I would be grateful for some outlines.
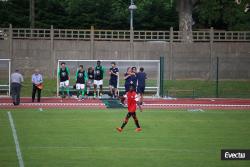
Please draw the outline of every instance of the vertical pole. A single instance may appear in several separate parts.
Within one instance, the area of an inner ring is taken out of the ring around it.
[[[212,69],[213,61],[213,44],[214,40],[213,42],[214,38],[214,30],[212,26],[210,29],[210,37],[209,52],[210,60],[209,64],[210,62],[209,67],[209,79],[212,80],[213,76],[212,77],[213,73],[213,67]]]
[[[131,60],[132,59],[133,61],[133,36],[132,38],[133,34],[133,30],[131,28],[130,33],[130,54],[129,59]]]
[[[90,39],[90,55],[93,61],[94,59],[95,61],[94,48],[94,26],[91,26]]]
[[[11,59],[9,59],[9,85],[8,90],[9,88],[8,92],[8,96],[10,96],[10,91],[11,87],[10,89],[11,85],[11,77],[10,79],[11,73]]]
[[[59,60],[57,63],[57,71],[56,69],[57,73],[56,75],[57,83],[57,98],[59,95],[59,80],[58,76],[59,68]]]
[[[160,97],[160,77],[161,73],[160,72],[161,70],[160,61],[156,64],[158,65],[157,78],[157,91],[156,96],[159,97]]]
[[[133,10],[135,9],[130,9],[130,59],[132,59],[133,61],[134,57],[134,34],[133,19]],[[131,0],[131,5],[135,5],[134,4],[133,0]]]
[[[130,54],[129,59],[132,59],[133,61],[134,57],[134,47],[133,36],[132,38],[133,34],[133,30],[130,30]]]
[[[13,33],[12,24],[10,24],[9,27],[9,34],[8,38],[9,42],[9,56],[12,61],[13,57]]]
[[[131,9],[130,12],[130,30],[133,30],[133,9]],[[131,0],[131,5],[135,4],[133,2],[133,0]]]
[[[50,50],[51,60],[51,64],[52,78],[55,78],[55,69],[54,68],[56,64],[55,63],[54,45],[54,32],[53,25],[51,25],[50,32]]]
[[[164,58],[162,55],[160,58],[160,97],[163,97],[164,95]]]
[[[10,89],[11,85],[11,81],[10,79],[12,66],[11,68],[11,60],[14,60],[13,55],[13,35],[12,24],[10,24],[9,27],[9,33],[8,37],[9,43],[9,60],[10,58],[9,63],[9,88],[8,92],[9,90],[9,94],[10,96],[10,92],[11,88]]]
[[[173,27],[170,27],[170,48],[169,63],[168,61],[169,67],[169,79],[172,80],[173,78]]]
[[[217,57],[216,60],[216,98],[220,97],[219,96],[219,57]]]

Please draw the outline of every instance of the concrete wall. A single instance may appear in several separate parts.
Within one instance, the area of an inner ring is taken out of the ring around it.
[[[172,71],[172,78],[175,79],[201,79],[199,78],[205,79],[209,79],[210,75],[210,68],[211,64],[210,59],[210,47],[209,43],[197,43],[187,44],[179,43],[175,43],[173,44]]]
[[[219,61],[219,74],[220,78],[227,79],[233,78],[238,79],[250,79],[250,43],[218,43],[213,45],[213,53],[215,56],[219,56],[220,60]]]
[[[35,68],[40,68],[46,77],[53,77],[56,69],[58,59],[124,59],[153,60],[157,59],[161,56],[165,56],[165,79],[196,79],[211,80],[215,79],[216,69],[216,57],[220,57],[219,68],[219,75],[221,79],[250,79],[250,43],[245,42],[225,42],[221,43],[197,42],[189,44],[181,43],[157,42],[134,42],[134,52],[132,55],[130,50],[131,46],[129,42],[115,41],[96,41],[92,44],[90,41],[76,40],[35,40],[15,39],[11,40],[0,40],[0,59],[4,58],[8,58],[12,59],[12,70],[19,68],[25,76],[30,76]]]

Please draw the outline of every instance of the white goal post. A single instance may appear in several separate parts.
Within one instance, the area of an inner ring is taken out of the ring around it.
[[[111,62],[115,62],[119,70],[118,88],[120,92],[125,90],[124,89],[124,74],[126,71],[128,67],[136,67],[138,72],[140,67],[143,67],[146,74],[147,74],[147,78],[145,92],[151,92],[151,95],[154,96],[159,97],[160,87],[160,60],[99,60],[101,61],[101,65],[105,68],[104,81],[103,89],[108,91],[109,81],[109,76],[107,73],[109,69],[110,67],[111,69]],[[71,87],[74,83],[75,85],[75,79],[74,81],[75,74],[78,69],[79,65],[83,65],[85,71],[87,71],[88,67],[95,67],[98,60],[58,60],[57,65],[57,96],[59,96],[59,84],[58,71],[60,68],[62,62],[65,62],[70,71],[70,85]]]
[[[11,67],[11,59],[0,59],[0,95],[4,95],[10,96],[10,83]],[[3,92],[7,92],[5,93],[3,94]]]

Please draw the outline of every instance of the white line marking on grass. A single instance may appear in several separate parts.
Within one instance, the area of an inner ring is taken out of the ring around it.
[[[16,152],[19,163],[19,167],[24,167],[24,164],[21,151],[20,148],[18,139],[14,123],[11,113],[12,112],[8,112],[9,121],[11,126],[13,136],[16,148]]]

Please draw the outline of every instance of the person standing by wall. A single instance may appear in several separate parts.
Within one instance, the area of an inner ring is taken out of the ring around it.
[[[135,89],[137,86],[137,79],[138,81],[137,74],[137,68],[136,67],[132,67],[132,72],[130,74],[131,79],[130,84],[134,85]]]
[[[35,100],[35,96],[37,91],[37,102],[40,102],[41,96],[41,91],[43,88],[43,78],[41,74],[40,74],[38,69],[36,69],[34,74],[32,76],[32,82],[33,86],[32,93],[32,102],[36,101]]]
[[[21,83],[24,82],[23,76],[20,74],[19,70],[15,70],[15,72],[11,74],[11,93],[14,106],[15,105],[19,105],[20,103],[20,97],[21,87]]]
[[[126,94],[129,90],[129,86],[131,81],[131,76],[132,68],[130,67],[128,67],[126,72],[124,74],[125,85],[124,83],[125,91]]]
[[[144,68],[142,66],[137,74],[137,94],[141,95],[140,96],[140,105],[142,105],[143,101],[143,96],[145,89],[146,82],[147,76],[148,75],[144,72]]]
[[[115,62],[112,62],[111,65],[112,66],[109,70],[110,77],[109,84],[111,96],[114,98],[118,97],[118,87],[117,89],[119,76],[119,71],[118,67],[117,67]]]
[[[94,84],[94,99],[97,95],[97,97],[102,96],[103,86],[103,81],[105,70],[103,66],[101,66],[101,61],[98,60],[97,62],[97,66],[95,68]],[[98,92],[97,94],[97,90],[98,88]]]

